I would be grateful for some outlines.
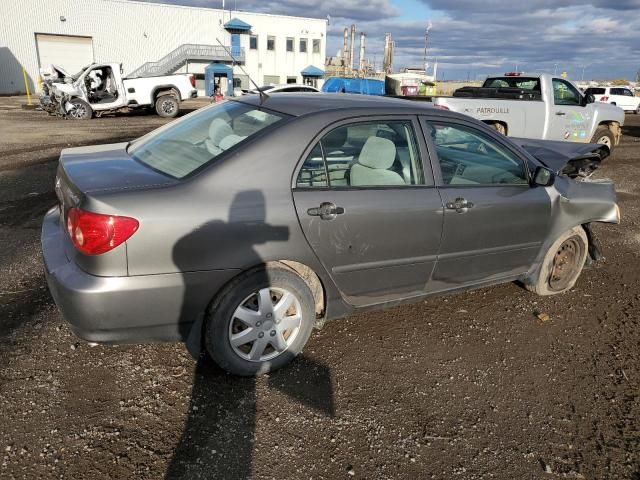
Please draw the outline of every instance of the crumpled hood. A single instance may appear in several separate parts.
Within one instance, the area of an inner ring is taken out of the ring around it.
[[[609,150],[605,145],[585,143],[518,138],[508,137],[514,142],[550,169],[557,173],[561,173],[570,163],[579,164],[590,163],[594,167],[593,169],[597,168],[602,160],[609,156]]]

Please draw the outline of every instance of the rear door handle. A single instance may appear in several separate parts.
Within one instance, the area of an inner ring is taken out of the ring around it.
[[[446,209],[454,210],[458,213],[466,213],[469,208],[473,208],[474,204],[461,197],[456,198],[454,202],[450,202],[446,204]]]
[[[566,113],[562,111],[557,111],[555,114],[558,116],[562,116],[566,115]]]
[[[310,216],[319,216],[323,220],[332,220],[336,218],[336,216],[344,213],[345,209],[334,204],[330,202],[322,202],[319,207],[309,208],[306,213]]]

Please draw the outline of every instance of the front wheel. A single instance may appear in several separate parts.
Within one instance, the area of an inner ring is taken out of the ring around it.
[[[67,116],[73,119],[80,120],[86,120],[91,119],[93,115],[93,111],[90,105],[86,102],[78,98],[73,99],[69,100],[67,110]]]
[[[273,371],[287,364],[300,353],[307,342],[315,322],[315,304],[313,296],[307,284],[295,273],[285,268],[276,267],[247,273],[238,278],[223,290],[209,312],[204,331],[206,351],[220,367],[232,374],[243,376],[253,376]]]
[[[162,117],[167,118],[173,118],[177,116],[179,112],[179,103],[177,99],[172,95],[163,95],[158,97],[155,103],[155,109],[157,114]]]
[[[596,130],[591,140],[591,143],[606,145],[611,153],[615,145],[615,139],[613,134],[609,128],[605,126],[599,126]]]
[[[563,293],[573,288],[584,266],[588,252],[588,239],[585,231],[581,226],[577,226],[561,235],[551,246],[545,255],[537,278],[530,278],[525,281],[525,287],[532,292],[545,296]]]

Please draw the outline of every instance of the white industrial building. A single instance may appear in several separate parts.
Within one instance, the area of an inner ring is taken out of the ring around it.
[[[0,5],[0,18],[3,24],[0,30],[0,94],[25,93],[23,68],[31,91],[38,90],[40,69],[56,63],[72,74],[91,62],[121,62],[125,75],[158,75],[176,72],[196,73],[198,89],[205,94],[205,68],[212,63],[222,64],[216,72],[231,69],[235,88],[253,88],[238,62],[258,85],[285,83],[321,84],[326,48],[327,20],[142,2],[127,0],[1,0]],[[223,93],[232,92],[232,88],[227,89],[226,79],[215,73],[215,81],[222,81]]]

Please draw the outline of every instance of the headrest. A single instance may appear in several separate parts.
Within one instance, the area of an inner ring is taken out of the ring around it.
[[[211,123],[209,129],[209,138],[215,146],[219,146],[221,140],[230,135],[233,135],[233,131],[229,125],[226,121],[220,118],[215,118]]]
[[[358,163],[364,166],[375,169],[388,169],[395,162],[396,150],[395,144],[390,140],[378,137],[369,137],[366,141],[362,149],[358,158]]]
[[[233,146],[246,138],[246,136],[241,136],[233,134],[231,134],[222,139],[219,143],[219,148],[223,150],[227,150]]]
[[[347,128],[340,127],[333,130],[326,135],[322,140],[324,148],[328,150],[334,150],[343,147],[346,141],[347,137]]]

